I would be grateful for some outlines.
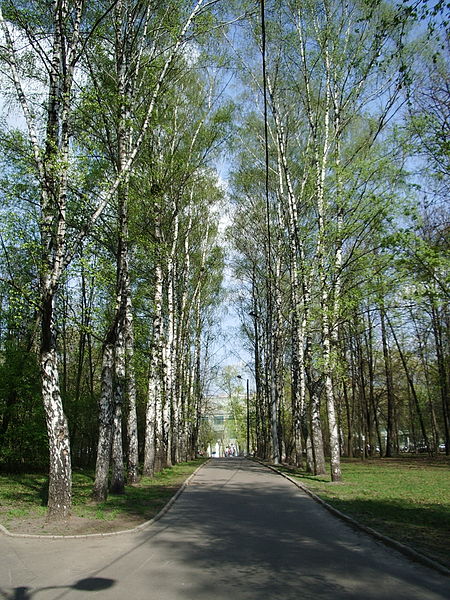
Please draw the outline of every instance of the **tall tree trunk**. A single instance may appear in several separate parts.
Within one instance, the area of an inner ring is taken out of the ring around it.
[[[421,333],[418,330],[417,325],[411,310],[411,320],[414,322],[416,331],[416,338],[418,346],[418,351],[422,367],[427,391],[428,403],[430,413],[433,436],[433,444],[434,448],[438,448],[440,440],[440,433],[437,421],[435,406],[433,400],[433,396],[430,392],[431,388],[429,374],[429,366],[427,363],[425,356],[425,352],[423,340]]]
[[[42,332],[40,355],[40,360],[42,384],[42,392],[46,417],[49,448],[50,467],[49,472],[49,487],[48,518],[54,520],[65,519],[70,515],[71,505],[71,457],[68,424],[63,408],[59,385],[58,362],[57,357],[53,319],[53,306],[54,298],[49,294],[43,301]]]
[[[386,331],[386,318],[384,306],[380,305],[381,332],[385,374],[386,382],[387,404],[387,435],[385,457],[392,457],[395,449],[395,423],[394,406],[395,402],[393,384],[392,368],[389,348]]]
[[[128,448],[128,463],[127,480],[129,484],[136,484],[139,480],[139,457],[138,434],[137,412],[136,401],[136,380],[134,364],[134,340],[133,321],[132,304],[130,284],[128,280],[126,290],[125,330],[126,363],[127,377],[127,393],[128,405],[127,426]]]
[[[111,458],[111,475],[110,490],[112,493],[119,494],[123,493],[125,488],[125,470],[123,453],[122,420],[124,403],[126,391],[126,356],[123,319],[118,325],[114,348],[114,375],[113,408],[112,445]]]
[[[273,335],[273,364],[274,390],[276,401],[275,400],[277,415],[277,430],[278,452],[278,460],[285,460],[285,450],[283,424],[282,413],[284,406],[284,376],[283,353],[282,342],[283,338],[281,326],[281,303],[282,305],[281,292],[278,283],[281,279],[281,259],[279,249],[278,250],[275,262],[274,300],[273,304],[274,316],[272,337]]]
[[[321,312],[324,383],[327,408],[330,450],[331,476],[333,481],[341,481],[339,437],[335,407],[335,401],[332,376],[332,335],[330,319],[330,283],[327,279],[326,257],[325,204],[325,180],[327,165],[327,159],[329,150],[330,112],[331,107],[329,55],[328,45],[325,50],[326,78],[326,96],[324,112],[324,125],[323,144],[319,147],[317,124],[313,128],[313,135],[316,170],[316,192],[318,220],[317,261],[321,301]],[[340,290],[335,288],[334,292],[338,297]]]
[[[444,429],[445,438],[446,454],[450,456],[450,405],[448,376],[446,362],[446,357],[443,340],[442,327],[435,304],[434,298],[430,298],[431,304],[432,326],[435,344],[438,369],[439,383],[441,398]]]
[[[266,432],[264,405],[264,398],[261,368],[261,350],[260,329],[259,322],[260,314],[258,302],[258,291],[256,281],[256,268],[253,264],[252,273],[252,311],[250,314],[253,324],[253,344],[254,354],[255,376],[255,386],[256,396],[255,400],[256,410],[256,438],[257,442],[256,453],[259,458],[265,458],[267,453],[265,432]]]
[[[162,406],[162,382],[164,341],[163,326],[163,271],[158,252],[155,270],[154,299],[153,337],[150,359],[146,417],[143,473],[148,476],[153,476],[155,472],[160,470],[161,466],[162,441],[162,424],[161,420]],[[155,236],[157,247],[161,245],[161,234],[159,217],[156,217],[155,228]]]
[[[112,343],[107,342],[103,350],[103,360],[101,378],[101,392],[99,406],[99,433],[96,464],[96,471],[93,492],[93,499],[98,502],[103,502],[107,498],[112,439],[113,406],[111,400],[113,393],[114,353],[114,347]]]
[[[179,220],[177,207],[174,205],[174,224],[172,244],[167,263],[167,315],[166,336],[164,352],[164,388],[163,425],[164,447],[164,466],[172,466],[172,447],[174,427],[174,419],[176,411],[175,403],[178,401],[175,395],[175,363],[176,325],[176,306],[175,289],[176,267],[175,265],[179,231]]]
[[[40,290],[41,304],[41,335],[40,360],[42,395],[46,418],[50,456],[48,519],[65,519],[70,514],[71,502],[71,458],[68,426],[62,403],[57,352],[55,316],[55,299],[65,265],[67,192],[70,134],[69,128],[74,70],[79,57],[79,32],[84,3],[80,0],[76,0],[70,5],[65,1],[52,3],[52,9],[50,30],[52,37],[48,53],[45,57],[49,75],[48,99],[46,110],[46,128],[44,136],[44,150],[40,145],[38,132],[34,119],[34,115],[22,84],[16,48],[0,8],[0,24],[5,41],[4,48],[12,81],[25,118],[34,158],[36,174],[39,185],[41,218],[40,222],[41,252]],[[30,36],[30,47],[35,48],[35,39]],[[46,53],[40,47],[41,55]]]
[[[373,415],[373,422],[375,426],[376,433],[380,457],[383,457],[383,446],[379,420],[374,388],[375,384],[374,362],[373,349],[373,324],[370,309],[367,312],[367,333],[364,337],[368,368],[369,390],[369,399],[370,409]]]
[[[412,375],[409,369],[403,352],[393,326],[389,318],[385,316],[393,336],[397,349],[398,350],[405,373],[417,413],[421,429],[423,440],[429,453],[432,451],[426,429],[419,401],[414,384]]]
[[[304,290],[303,307],[309,295],[306,290],[305,259],[303,241],[298,231],[299,216],[298,203],[304,202],[304,193],[307,181],[307,169],[304,170],[299,192],[299,200],[295,197],[287,155],[287,140],[276,101],[275,92],[269,77],[267,77],[267,84],[270,96],[272,113],[274,118],[278,151],[279,191],[280,198],[283,202],[285,186],[287,193],[287,224],[289,235],[290,278],[291,288],[292,318],[292,342],[293,346],[292,371],[292,398],[293,434],[296,462],[300,465],[303,459],[302,452],[302,434],[307,438],[308,428],[302,421],[304,417],[306,388],[304,348],[307,310],[302,313],[301,291]]]

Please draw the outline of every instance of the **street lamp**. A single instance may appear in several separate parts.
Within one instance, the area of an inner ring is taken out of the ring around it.
[[[249,380],[247,377],[246,382],[246,453],[248,457],[250,454],[250,424],[249,401]],[[243,379],[241,375],[237,375],[237,379],[238,378],[242,380]]]
[[[247,456],[249,456],[250,452],[250,424],[249,403],[249,380],[247,377],[246,384],[246,406],[247,428],[246,434],[247,450]]]

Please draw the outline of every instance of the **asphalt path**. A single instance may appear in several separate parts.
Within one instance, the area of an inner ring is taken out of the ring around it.
[[[158,521],[141,531],[106,537],[88,537],[80,539],[45,539],[0,537],[0,597],[9,600],[101,599],[106,600],[301,600],[313,599],[434,600],[450,599],[450,578],[412,561],[338,519],[283,477],[252,461],[231,458],[212,460],[199,470],[169,511]]]

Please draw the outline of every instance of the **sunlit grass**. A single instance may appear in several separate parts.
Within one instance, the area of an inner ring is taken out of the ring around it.
[[[127,486],[124,494],[116,495],[110,494],[105,502],[95,503],[91,500],[94,477],[93,470],[76,470],[73,474],[73,505],[72,514],[79,517],[108,521],[113,521],[121,517],[129,518],[134,521],[141,522],[151,519],[159,512],[176,492],[185,480],[204,460],[200,459],[193,461],[179,464],[163,470],[152,478],[144,477],[137,485]],[[45,514],[47,501],[48,479],[44,474],[0,474],[0,522],[6,525],[13,519],[41,517]]]
[[[411,546],[420,552],[430,555],[450,566],[450,545],[448,541],[450,537],[450,460],[442,456],[435,459],[424,457],[403,457],[394,459],[342,460],[343,483],[337,484],[331,483],[329,476],[312,476],[303,471],[295,471],[288,469],[291,475],[298,478],[306,486],[337,509],[355,518],[362,523]]]

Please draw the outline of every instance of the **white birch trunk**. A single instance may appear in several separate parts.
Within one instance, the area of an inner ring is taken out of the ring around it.
[[[192,368],[190,363],[191,355],[189,344],[189,319],[192,308],[192,302],[195,298],[196,290],[192,295],[191,303],[189,306],[189,286],[191,274],[191,235],[193,219],[191,209],[196,187],[192,186],[189,201],[189,217],[184,244],[184,259],[182,271],[183,281],[183,289],[179,314],[179,325],[177,329],[177,352],[178,380],[177,396],[180,400],[180,413],[178,419],[178,445],[177,450],[178,460],[188,460],[189,448],[189,422],[191,418],[190,412],[192,395]],[[209,223],[204,238],[208,241]],[[201,273],[203,271],[204,257],[203,252]],[[201,275],[198,282],[200,283]]]
[[[113,394],[114,349],[112,344],[106,344],[103,353],[102,375],[101,376],[102,386],[99,405],[99,434],[96,464],[96,472],[93,491],[93,499],[98,502],[102,502],[106,500],[108,492],[108,483],[111,452],[112,436],[112,407],[111,398]]]
[[[164,343],[163,324],[163,272],[159,256],[155,268],[154,306],[153,329],[153,340],[150,359],[146,419],[143,474],[151,476],[161,468],[162,438],[162,380]],[[155,236],[157,245],[161,244],[161,236],[159,220],[157,217],[155,225]]]
[[[126,354],[123,324],[119,329],[115,340],[114,355],[114,391],[112,441],[111,464],[111,478],[110,491],[116,494],[120,494],[124,492],[125,484],[125,470],[123,454],[122,429],[122,419],[126,385]]]
[[[50,456],[48,519],[65,519],[69,517],[71,508],[71,460],[68,425],[63,409],[60,393],[58,369],[58,362],[56,356],[56,351],[53,349],[49,351],[41,351],[42,392],[46,417]]]
[[[48,98],[43,149],[40,144],[37,125],[21,79],[20,61],[7,24],[0,8],[0,24],[5,40],[4,52],[14,87],[24,115],[32,148],[40,194],[40,213],[41,258],[40,277],[41,316],[41,337],[40,360],[42,395],[46,418],[50,456],[48,519],[64,519],[69,516],[71,505],[71,467],[69,434],[60,392],[55,320],[54,314],[55,299],[65,262],[66,240],[67,173],[69,158],[70,134],[69,129],[74,71],[79,55],[79,31],[84,2],[77,0],[70,4],[65,0],[52,3],[52,13],[53,37],[48,54],[26,31],[29,45],[45,63],[48,70]]]
[[[136,379],[134,365],[134,341],[133,320],[131,290],[128,282],[126,294],[125,333],[126,359],[127,381],[127,393],[128,409],[127,424],[128,446],[128,475],[127,480],[129,484],[136,484],[139,480],[139,460],[138,437],[137,409],[136,404]]]
[[[280,198],[284,198],[284,180],[286,180],[288,217],[287,222],[289,234],[290,272],[290,290],[292,309],[292,351],[293,355],[292,364],[292,406],[294,450],[296,464],[301,465],[303,458],[303,447],[302,432],[308,432],[308,428],[301,425],[305,412],[306,382],[305,373],[305,335],[307,310],[302,311],[302,305],[305,309],[305,298],[301,299],[301,292],[306,286],[304,250],[303,241],[298,234],[298,202],[295,196],[288,166],[286,141],[283,129],[270,80],[268,78],[268,84],[276,130],[279,159],[279,178]],[[305,170],[299,196],[302,201],[307,178]]]
[[[309,398],[311,437],[311,451],[307,454],[308,462],[311,466],[314,474],[326,474],[320,411],[320,398],[318,392],[318,383],[315,379],[312,364],[312,344],[311,335],[307,332],[305,343],[305,354],[306,376]],[[300,47],[301,65],[305,88],[305,102],[311,138],[313,144],[317,177],[316,182],[316,194],[320,196],[320,182],[325,173],[320,170],[319,147],[316,117],[316,113],[313,106],[305,41],[302,27],[300,9],[297,24],[297,32],[299,37]],[[311,292],[310,286],[306,286],[306,278],[303,293],[305,317],[307,324],[310,306]],[[323,149],[328,152],[328,132],[325,138]],[[313,458],[313,464],[310,463]]]
[[[173,437],[175,433],[177,412],[178,412],[177,400],[175,392],[175,366],[176,344],[176,329],[177,325],[176,320],[175,287],[176,271],[176,256],[179,234],[179,217],[177,208],[174,204],[174,219],[172,243],[167,263],[167,318],[166,341],[164,352],[164,370],[165,390],[163,412],[164,458],[166,466],[172,466],[172,449]]]
[[[332,354],[329,292],[330,284],[327,277],[325,251],[326,253],[325,206],[325,177],[329,147],[331,99],[330,76],[330,67],[328,47],[325,47],[326,91],[324,121],[324,137],[321,161],[319,163],[318,150],[316,145],[317,175],[317,205],[319,230],[318,231],[318,245],[317,249],[319,277],[321,292],[322,343],[324,370],[325,388],[329,433],[331,470],[332,481],[341,481],[339,433],[335,405],[335,401],[332,376],[333,368],[332,363],[333,359]]]

